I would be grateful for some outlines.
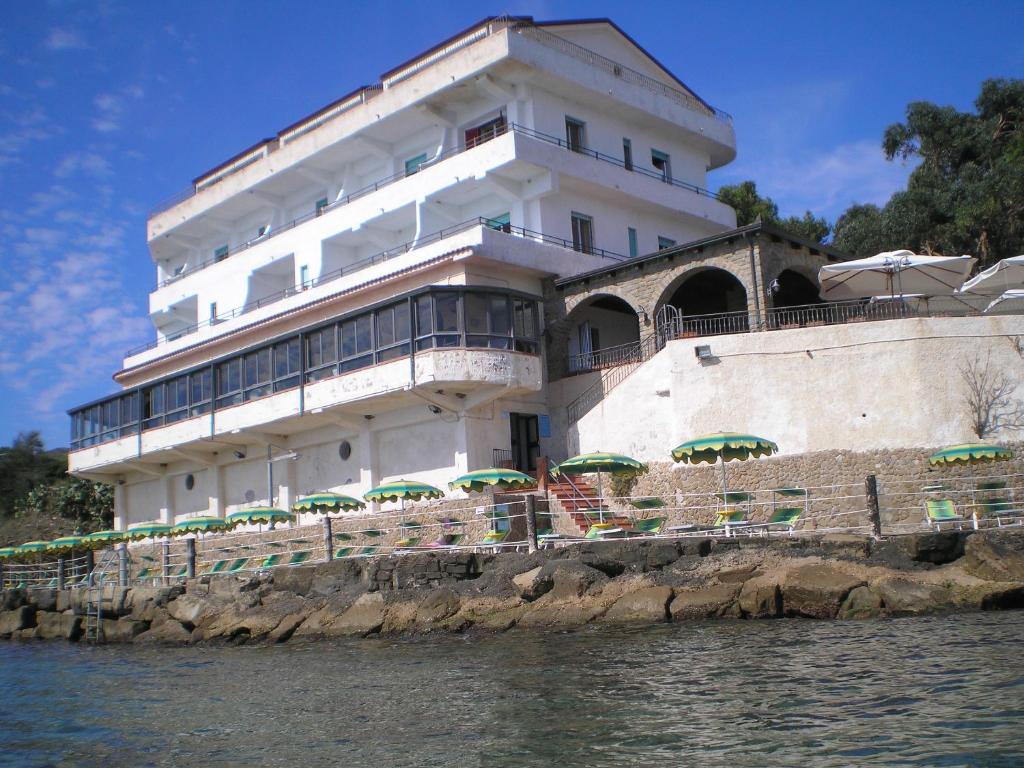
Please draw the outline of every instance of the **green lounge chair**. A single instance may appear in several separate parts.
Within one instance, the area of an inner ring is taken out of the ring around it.
[[[216,561],[211,568],[207,573],[211,574],[211,575],[220,573],[226,570],[229,563],[227,559]]]
[[[170,573],[169,577],[173,579],[186,578],[188,572],[188,568],[187,564],[183,564],[177,571]]]
[[[344,548],[337,549],[334,554],[334,559],[339,559],[349,557],[355,549],[354,547],[342,547]]]
[[[493,530],[487,532],[482,540],[480,541],[479,546],[492,547],[496,552],[499,547],[507,538],[511,530],[496,531],[498,530]]]
[[[613,523],[606,522],[602,523],[593,523],[584,535],[584,539],[591,540],[598,540],[624,533],[625,529]]]
[[[964,517],[958,514],[952,500],[948,499],[941,499],[935,500],[929,499],[924,501],[925,507],[925,524],[930,527],[934,526],[937,532],[940,528],[942,523],[956,524],[959,529],[964,521]]]
[[[449,533],[447,534],[443,534],[436,540],[430,543],[426,546],[433,548],[455,547],[462,543],[465,538],[465,534],[457,533]]]
[[[266,557],[259,565],[259,569],[268,569],[277,566],[284,557],[283,553],[275,553]]]
[[[792,535],[795,530],[795,526],[804,511],[802,507],[783,507],[775,510],[763,527],[766,532],[774,528],[779,528],[786,529]]]
[[[395,545],[395,549],[407,549],[417,547],[420,541],[420,537],[407,537],[397,541]]]
[[[640,509],[654,509],[666,507],[666,503],[661,498],[653,497],[645,498],[631,500],[630,504],[635,508]]]
[[[293,566],[301,564],[307,561],[311,555],[311,551],[297,551],[292,554],[287,564],[289,566]]]
[[[135,578],[140,581],[149,578],[153,577],[154,573],[153,574],[154,569],[150,567],[146,567],[141,569]],[[69,579],[65,581],[65,584],[70,584],[71,580]]]
[[[226,573],[236,573],[244,568],[247,563],[248,563],[250,558],[246,557],[238,558],[232,562]]]
[[[986,494],[978,503],[981,517],[996,520],[998,526],[1011,519],[1021,518],[1024,514],[1024,510],[1016,507],[1008,494],[1006,483],[1002,481],[987,481],[978,483],[977,490]]]
[[[348,533],[344,532],[341,532],[333,534],[333,538],[337,541],[350,541],[354,538]]]
[[[667,519],[666,517],[654,517],[645,519],[635,520],[632,524],[629,530],[632,533],[655,535],[660,534]]]
[[[749,521],[746,519],[746,509],[727,506],[718,511],[712,528],[723,529],[727,537],[731,535],[734,527],[747,525]]]
[[[366,545],[359,549],[355,556],[368,557],[376,554],[380,547],[381,546],[374,544]]]

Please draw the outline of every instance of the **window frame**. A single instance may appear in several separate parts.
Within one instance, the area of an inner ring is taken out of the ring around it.
[[[565,115],[566,147],[571,151],[579,153],[583,153],[586,148],[586,122],[568,115]]]
[[[673,180],[671,166],[671,161],[670,154],[652,147],[651,152],[651,164],[655,171],[660,172],[663,182],[671,184]],[[659,168],[657,164],[659,162],[663,163],[663,167]]]
[[[570,212],[573,249],[582,253],[593,254],[595,251],[594,220],[592,216],[575,211]],[[589,238],[589,243],[584,242],[586,238]]]

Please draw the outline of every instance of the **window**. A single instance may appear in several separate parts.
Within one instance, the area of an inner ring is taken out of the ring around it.
[[[304,288],[310,287],[309,274],[309,265],[302,265],[300,268],[300,285]]]
[[[328,200],[326,197],[320,199],[316,201],[315,206],[315,213],[317,216],[321,215],[328,206]]]
[[[266,234],[268,229],[267,225],[262,225],[257,229],[256,239],[262,238]]]
[[[165,425],[188,417],[189,392],[188,375],[174,378],[165,383],[165,408],[166,412],[164,421]]]
[[[510,213],[507,212],[497,216],[486,219],[486,226],[496,230],[508,233],[511,232]]]
[[[632,227],[627,227],[628,245],[628,253],[630,257],[634,257],[638,256],[637,230]]]
[[[164,400],[164,389],[163,384],[159,384],[143,391],[143,428],[146,429],[157,427],[163,425],[163,415],[165,411]]]
[[[222,245],[214,250],[214,258],[215,262],[220,262],[227,258],[229,254],[229,245]]]
[[[573,212],[571,215],[572,239],[574,249],[585,253],[593,253],[594,244],[593,233],[593,221],[591,217],[580,213]]]
[[[195,416],[209,412],[211,407],[212,393],[212,370],[208,368],[189,374],[190,396],[190,415]]]
[[[242,358],[235,358],[218,365],[216,375],[216,404],[218,408],[237,404],[242,402],[242,379],[241,374]]]
[[[301,362],[300,338],[296,337],[275,345],[273,349],[274,381],[273,390],[276,392],[298,386],[300,382]]]
[[[337,358],[336,332],[337,326],[332,326],[309,333],[306,337],[306,352],[307,382],[313,382],[334,375]]]
[[[465,311],[466,347],[487,347],[505,349],[511,348],[512,320],[508,296],[503,294],[475,293],[465,293],[464,302]]]
[[[568,149],[575,152],[581,152],[585,147],[585,123],[566,116],[565,120],[566,132],[566,140]]]
[[[629,138],[623,138],[623,156],[624,168],[629,171],[633,171],[633,161],[631,141]]]
[[[367,314],[342,323],[340,327],[341,364],[338,372],[343,373],[373,364],[373,344],[371,315]]]
[[[660,173],[663,181],[667,183],[672,183],[672,177],[670,159],[669,155],[658,150],[652,148],[652,158],[651,162],[653,167]]]
[[[672,239],[660,236],[658,238],[658,250],[663,250],[672,247],[676,245],[676,241]]]
[[[465,130],[464,136],[465,140],[465,147],[469,149],[505,133],[506,127],[505,115],[501,114],[493,119],[479,125]]]
[[[408,176],[415,174],[419,169],[427,160],[427,155],[424,153],[405,161],[405,175]]]
[[[377,362],[383,362],[409,354],[410,348],[409,340],[411,335],[409,309],[409,304],[406,300],[379,310],[376,314],[377,334]]]
[[[245,400],[256,399],[270,394],[272,390],[271,384],[272,374],[271,348],[264,348],[245,355],[243,359],[244,395]]]
[[[536,353],[538,349],[537,339],[538,333],[537,328],[536,303],[530,300],[515,298],[512,300],[513,312],[513,331],[515,339],[515,350],[521,352]]]
[[[210,325],[216,324],[217,320],[217,302],[211,302],[209,306],[209,321]]]

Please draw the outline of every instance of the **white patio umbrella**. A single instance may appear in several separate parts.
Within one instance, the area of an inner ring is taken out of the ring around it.
[[[987,306],[985,310],[986,313],[998,308],[998,311],[1019,311],[1024,308],[1024,289],[1015,289],[1006,291]]]
[[[1024,255],[1003,259],[963,284],[959,292],[985,296],[998,296],[1006,292],[1011,292],[1017,289],[1024,289]]]
[[[822,266],[818,275],[822,298],[833,301],[877,296],[887,294],[892,297],[913,294],[928,296],[953,295],[962,284],[977,259],[969,256],[949,257],[918,255],[906,250],[879,253],[872,257]]]

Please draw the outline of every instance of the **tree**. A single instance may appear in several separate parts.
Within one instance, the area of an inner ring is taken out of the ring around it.
[[[16,503],[26,495],[36,485],[61,478],[66,472],[66,453],[62,451],[47,452],[38,431],[17,434],[10,447],[0,448],[0,516],[10,516],[14,511]]]
[[[1015,378],[1008,376],[998,367],[993,367],[990,353],[983,362],[977,355],[972,361],[961,367],[960,372],[966,387],[966,402],[973,431],[979,439],[993,436],[1003,430],[1024,428],[1024,404],[1016,396],[1017,383]]]
[[[718,190],[718,199],[734,208],[736,212],[738,226],[744,226],[759,220],[765,223],[774,224],[794,234],[814,242],[824,242],[832,230],[825,218],[817,218],[808,210],[802,218],[793,216],[780,220],[777,204],[769,197],[762,197],[758,194],[755,182],[748,180],[736,185],[725,185]]]
[[[920,164],[910,175],[906,189],[895,193],[877,216],[862,206],[853,206],[836,222],[835,246],[856,256],[868,256],[883,250],[906,248],[919,252],[947,255],[967,253],[979,256],[981,268],[1005,256],[1024,252],[1024,80],[989,79],[983,83],[972,113],[921,101],[908,104],[906,121],[890,125],[884,133],[882,147],[887,159],[920,159]]]
[[[76,530],[85,530],[111,527],[113,516],[113,487],[105,484],[74,477],[66,477],[59,480],[34,486],[18,504],[18,514],[52,517],[60,517],[74,521]]]

